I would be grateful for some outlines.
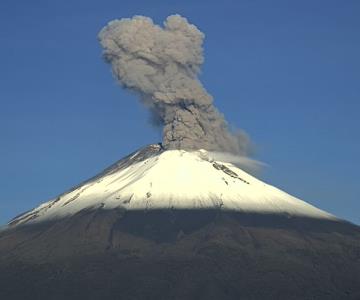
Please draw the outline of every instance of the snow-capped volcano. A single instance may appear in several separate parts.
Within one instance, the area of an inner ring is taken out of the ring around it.
[[[180,209],[218,209],[229,211],[259,213],[284,214],[288,216],[298,216],[331,219],[336,219],[332,215],[259,180],[232,164],[214,160],[209,152],[202,150],[192,152],[181,150],[163,150],[161,145],[155,144],[139,150],[119,161],[96,176],[54,199],[12,220],[9,225],[25,224],[71,216],[85,209],[106,209],[121,208],[125,210]]]
[[[161,145],[150,145],[120,160],[99,174],[56,198],[12,220],[0,233],[0,299],[7,299],[45,299],[223,299],[360,299],[360,242],[360,228],[335,217],[272,186],[260,181],[234,165],[214,158],[221,156],[207,151],[164,150]]]

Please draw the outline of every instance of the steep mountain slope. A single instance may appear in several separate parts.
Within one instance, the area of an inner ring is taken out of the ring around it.
[[[0,232],[0,299],[210,299],[360,299],[360,228],[333,216],[260,181],[231,164],[211,159],[211,154],[204,151],[189,152],[176,150],[164,151],[160,145],[151,145],[128,156],[96,176],[54,199],[12,220],[6,228]]]
[[[227,211],[285,214],[289,216],[305,216],[318,218],[335,219],[335,217],[308,204],[284,192],[257,179],[231,164],[213,160],[211,154],[204,150],[189,152],[181,150],[163,151],[160,145],[150,145],[121,160],[92,179],[29,212],[14,219],[9,225],[24,224],[30,222],[36,222],[73,215],[83,209],[100,207],[104,209],[122,208],[128,210],[179,209],[219,209]]]

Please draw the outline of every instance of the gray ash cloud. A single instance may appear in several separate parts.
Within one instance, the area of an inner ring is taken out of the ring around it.
[[[123,87],[136,92],[150,111],[155,125],[163,126],[163,146],[167,149],[181,149],[188,150],[205,149],[211,151],[227,152],[246,156],[249,148],[249,140],[246,134],[240,130],[232,132],[223,116],[213,104],[213,100],[198,79],[200,68],[204,60],[202,47],[204,35],[198,28],[179,15],[171,15],[166,20],[163,27],[157,25],[148,17],[138,16],[112,21],[102,29],[98,36],[103,49],[103,55],[105,59],[112,67],[113,74]]]

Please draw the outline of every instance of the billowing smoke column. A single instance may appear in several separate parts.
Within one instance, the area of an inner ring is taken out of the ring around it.
[[[187,150],[202,149],[246,155],[248,148],[248,137],[240,131],[236,133],[230,132],[222,114],[213,106],[212,98],[206,91],[197,77],[204,59],[202,46],[204,34],[184,18],[178,15],[172,15],[167,18],[163,28],[154,24],[150,18],[141,16],[111,21],[99,34],[99,40],[104,50],[104,59],[111,64],[114,75],[124,87],[139,93],[143,102],[151,111],[154,122],[158,125],[163,126],[163,146],[167,149],[183,149]]]

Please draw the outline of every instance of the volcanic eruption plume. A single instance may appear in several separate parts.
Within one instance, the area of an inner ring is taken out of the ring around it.
[[[163,28],[153,23],[151,18],[140,16],[111,21],[99,34],[99,40],[104,50],[103,54],[106,61],[111,64],[114,75],[123,87],[134,91],[139,94],[142,101],[150,110],[155,124],[163,127],[163,146],[167,149],[181,149],[188,150],[205,149],[211,151],[226,152],[243,156],[247,154],[249,147],[249,141],[247,135],[240,130],[236,132],[231,132],[222,114],[214,107],[212,98],[202,85],[198,78],[201,66],[204,60],[202,46],[204,35],[198,28],[179,15],[172,15],[167,18]]]

